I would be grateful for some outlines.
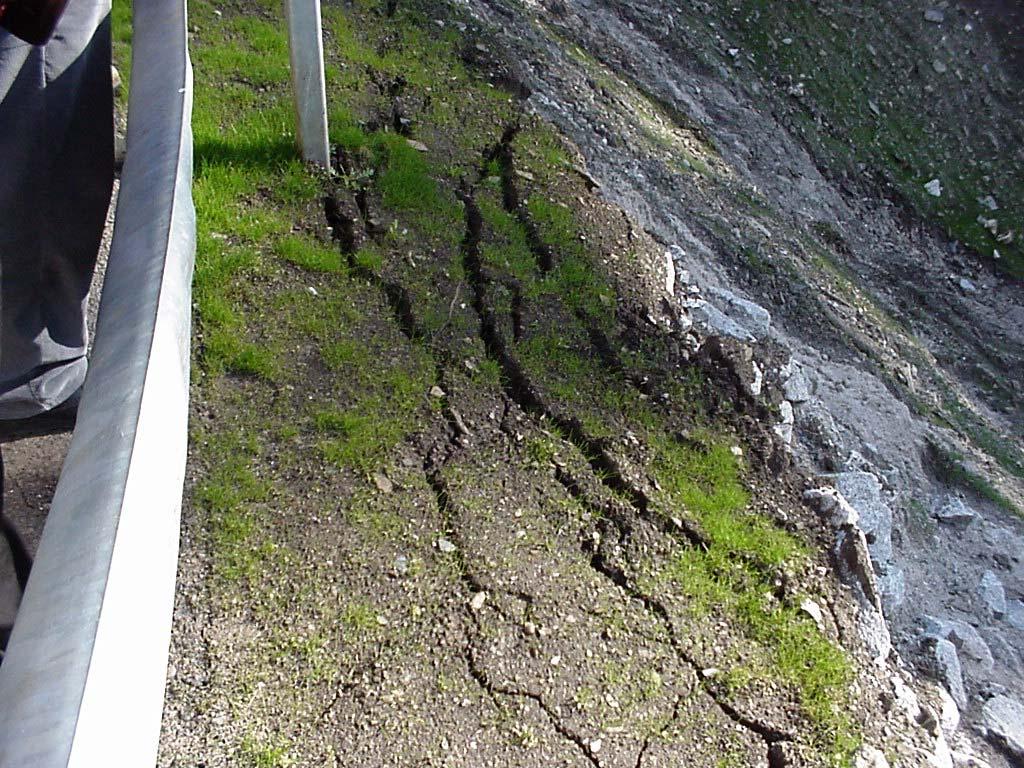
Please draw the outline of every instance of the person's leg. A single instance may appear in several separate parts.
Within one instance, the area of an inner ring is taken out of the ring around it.
[[[110,66],[109,0],[75,0],[70,3],[49,44],[34,48],[0,30],[0,301],[0,419],[25,419],[56,407],[80,388],[86,372],[86,300],[110,198],[113,173],[112,96]]]

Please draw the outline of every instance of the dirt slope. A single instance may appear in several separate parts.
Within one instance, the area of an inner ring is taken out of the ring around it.
[[[546,103],[493,41],[494,31],[447,5],[354,3],[325,8],[325,38],[337,176],[317,178],[291,159],[286,50],[276,7],[198,2],[191,7],[196,81],[197,323],[191,468],[160,765],[581,765],[848,765],[854,758],[923,766],[946,748],[933,691],[907,687],[911,677],[863,629],[881,606],[860,530],[804,504],[803,491],[818,484],[796,470],[775,425],[784,404],[777,374],[786,355],[695,330],[665,245],[636,222],[649,212],[632,154],[620,155],[634,185],[600,189],[592,174],[612,167],[586,163],[569,117],[559,129],[533,112],[540,103],[559,115],[593,116],[574,90]],[[707,210],[729,195],[756,205],[729,165],[700,130],[664,121],[664,108],[594,71],[587,86],[632,116],[597,133],[612,147],[643,133],[651,171]],[[545,73],[573,77],[592,60],[565,44],[576,64]],[[494,11],[516,32],[520,8]],[[539,45],[528,66],[548,66]],[[629,216],[613,200],[639,208]]]

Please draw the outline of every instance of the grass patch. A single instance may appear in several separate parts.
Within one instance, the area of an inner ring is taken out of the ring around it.
[[[965,489],[990,502],[1009,513],[1024,516],[1024,512],[1017,507],[989,481],[970,469],[965,462],[964,456],[933,441],[928,441],[929,453],[936,476],[945,483]]]
[[[215,572],[221,580],[231,582],[255,578],[272,547],[261,535],[262,524],[258,505],[269,498],[270,483],[255,474],[254,465],[260,456],[258,446],[253,438],[242,433],[228,432],[209,436],[203,445],[202,453],[207,465],[203,478],[193,493],[194,500],[207,515]]]

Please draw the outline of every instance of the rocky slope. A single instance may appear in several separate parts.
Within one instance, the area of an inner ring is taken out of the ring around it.
[[[1021,119],[1019,44],[1004,22],[1020,12],[1015,7],[916,3],[855,9],[827,2],[794,4],[671,2],[465,2],[484,44],[469,52],[529,95],[527,103],[567,132],[581,150],[605,197],[623,206],[665,247],[676,269],[675,297],[702,324],[791,358],[780,373],[787,400],[776,415],[802,464],[839,488],[861,515],[885,609],[900,653],[943,683],[967,718],[960,732],[1000,737],[991,711],[1024,700],[1024,569],[1022,565],[1021,363],[1024,338],[1024,294],[1019,278]]]

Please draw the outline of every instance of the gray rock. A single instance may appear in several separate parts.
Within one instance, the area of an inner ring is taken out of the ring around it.
[[[893,517],[891,509],[882,497],[882,488],[877,476],[868,472],[856,471],[839,473],[830,476],[837,488],[859,514],[859,526],[864,532],[875,568],[880,574],[888,571],[893,557],[892,536]]]
[[[798,367],[785,382],[783,389],[786,399],[794,403],[801,403],[810,399],[811,395],[811,389],[810,382]]]
[[[904,602],[906,595],[906,579],[903,570],[897,569],[891,569],[886,573],[879,575],[878,582],[882,603],[887,613],[890,613]]]
[[[715,303],[722,312],[744,328],[756,338],[761,339],[767,337],[770,327],[771,317],[768,310],[753,302],[738,296],[730,291],[719,288],[709,288],[707,293],[716,300]]]
[[[924,19],[929,22],[938,24],[944,22],[944,13],[941,9],[935,8],[929,8],[924,11]]]
[[[987,736],[991,741],[1011,755],[1019,759],[1024,759],[1024,705],[1004,695],[997,695],[985,703],[982,712],[982,718]]]
[[[955,646],[950,640],[939,639],[934,642],[933,654],[937,676],[947,689],[954,701],[960,709],[966,708],[968,701],[966,691],[964,686],[962,670]]]
[[[696,323],[703,327],[708,331],[723,336],[727,336],[746,342],[753,342],[757,339],[744,327],[728,316],[713,305],[706,301],[699,299],[692,302],[690,309],[690,313]]]
[[[958,528],[965,528],[977,519],[978,515],[960,499],[954,496],[946,496],[933,506],[932,515],[938,522]]]
[[[1015,628],[1020,630],[1024,630],[1024,603],[1019,600],[1015,600],[1010,604],[1006,618],[1009,624]]]
[[[971,673],[987,673],[994,668],[994,658],[987,644],[976,629],[965,622],[941,619],[925,615],[922,619],[924,626],[922,636],[926,638],[939,639],[947,639],[954,644],[963,663]]]
[[[938,179],[933,179],[923,185],[926,192],[933,197],[940,197],[942,193],[941,181]]]
[[[971,293],[977,292],[977,287],[972,281],[967,278],[960,278],[958,282],[959,287],[966,292]]]
[[[988,611],[996,618],[1003,618],[1007,611],[1007,606],[1004,587],[993,571],[987,569],[984,573],[978,588],[978,592]]]

